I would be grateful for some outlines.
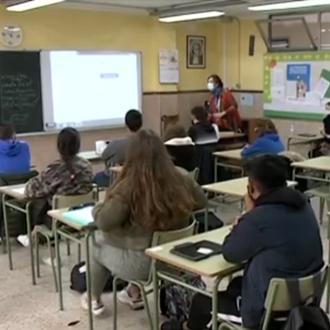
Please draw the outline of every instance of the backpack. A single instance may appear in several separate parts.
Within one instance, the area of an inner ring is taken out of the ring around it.
[[[188,320],[191,305],[193,297],[195,293],[191,290],[189,290],[179,285],[175,284],[169,284],[161,289],[160,294],[160,305],[161,313],[165,316],[171,320],[176,320],[180,322]],[[184,282],[199,289],[205,290],[206,286],[199,276],[189,276]]]
[[[71,273],[70,277],[71,281],[70,289],[77,292],[82,293],[86,292],[87,288],[86,283],[86,266],[84,261],[75,265],[72,270]],[[111,292],[113,289],[113,276],[111,275],[105,286],[104,291],[105,292]],[[119,281],[117,289],[120,290],[124,289],[126,287],[127,283],[123,281]]]
[[[291,279],[287,280],[287,286],[291,303],[292,306],[296,306],[291,310],[283,330],[330,330],[330,324],[329,319],[327,315],[320,307],[320,302],[322,295],[322,288],[321,273],[319,273],[313,277],[314,295],[308,298],[307,298],[305,302],[301,303],[302,302],[300,291],[299,284],[298,280]]]

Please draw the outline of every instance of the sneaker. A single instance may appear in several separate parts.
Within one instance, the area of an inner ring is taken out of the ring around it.
[[[144,303],[142,299],[141,298],[137,299],[132,299],[134,298],[130,297],[126,289],[124,289],[118,293],[118,299],[122,304],[126,304],[130,306],[132,310],[139,310],[144,308]]]
[[[25,247],[29,247],[30,243],[29,241],[29,237],[26,235],[19,235],[17,238],[17,240],[21,245]]]
[[[99,316],[100,315],[105,311],[105,307],[101,301],[92,300],[92,312],[95,316]],[[81,297],[81,306],[83,309],[88,311],[88,300],[87,293],[84,293]]]
[[[46,258],[42,258],[42,260],[43,264],[48,265],[46,266],[52,267],[51,257],[44,257]],[[57,267],[57,261],[58,260],[54,259],[54,266]],[[62,262],[61,265],[62,267]]]

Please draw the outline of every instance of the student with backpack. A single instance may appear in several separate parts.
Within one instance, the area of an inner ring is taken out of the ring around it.
[[[109,188],[104,202],[98,204],[93,211],[95,223],[99,230],[96,233],[96,241],[94,245],[94,257],[91,269],[92,275],[92,312],[96,315],[100,315],[105,309],[101,297],[106,282],[112,274],[116,275],[125,280],[147,280],[150,268],[150,260],[145,254],[144,250],[150,246],[154,232],[180,229],[188,226],[193,210],[205,207],[207,201],[203,190],[186,172],[175,167],[170,158],[163,143],[157,135],[151,130],[140,130],[129,142],[125,164],[114,185]],[[129,305],[134,309],[142,308],[143,304],[140,292],[137,287],[130,285],[117,296],[121,302]],[[81,300],[82,308],[88,309],[87,296],[83,295]]]
[[[223,244],[223,257],[229,262],[239,264],[246,263],[243,277],[238,277],[232,280],[225,292],[219,292],[219,312],[222,319],[234,319],[242,322],[245,328],[258,329],[262,321],[264,309],[264,303],[268,287],[272,278],[296,278],[310,275],[319,271],[323,265],[323,255],[322,246],[318,223],[310,205],[304,196],[299,192],[286,186],[286,164],[280,156],[272,155],[265,155],[256,157],[248,161],[244,167],[249,179],[248,192],[245,198],[245,204],[246,212],[240,217]],[[178,322],[174,320],[162,324],[162,330],[204,330],[211,319],[211,299],[198,293],[193,299],[189,317],[187,322]]]

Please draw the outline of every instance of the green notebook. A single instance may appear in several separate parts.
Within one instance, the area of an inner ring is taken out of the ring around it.
[[[89,206],[84,208],[83,208],[66,212],[63,215],[63,216],[65,220],[70,222],[73,224],[81,226],[86,226],[94,221],[92,214],[93,206]]]

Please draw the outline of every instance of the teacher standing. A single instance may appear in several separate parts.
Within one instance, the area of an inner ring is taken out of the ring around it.
[[[238,111],[238,105],[231,91],[225,88],[221,79],[218,75],[214,74],[208,77],[208,90],[211,92],[209,100],[209,112],[211,119],[213,123],[217,124],[220,130],[230,131],[234,131],[236,132],[240,130],[242,124],[240,115]]]

